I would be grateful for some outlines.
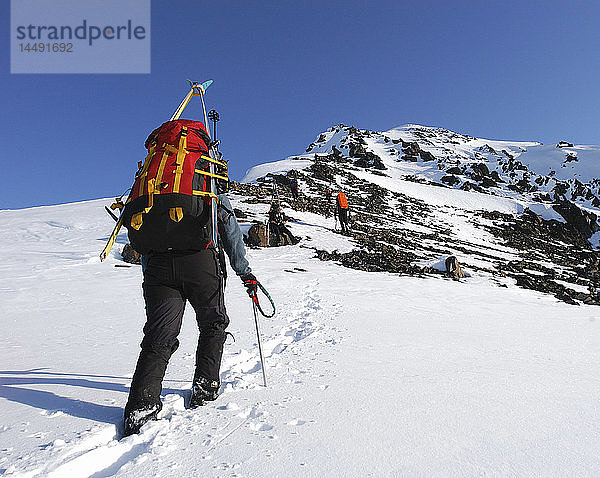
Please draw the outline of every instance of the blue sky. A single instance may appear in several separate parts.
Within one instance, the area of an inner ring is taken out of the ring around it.
[[[598,124],[600,60],[599,4],[595,2],[510,1],[418,2],[387,1],[273,2],[217,1],[152,1],[152,73],[148,75],[11,75],[9,56],[9,1],[2,1],[0,92],[3,106],[0,122],[4,187],[0,189],[0,209],[70,202],[117,195],[130,186],[137,161],[146,156],[142,145],[148,133],[168,118],[188,89],[184,79],[215,79],[206,98],[209,107],[220,111],[219,136],[234,179],[241,179],[248,167],[303,152],[319,133],[337,123],[384,131],[400,124],[415,123],[444,127],[464,134],[495,139],[554,141],[563,139],[582,144],[600,144]],[[186,111],[186,117],[201,116],[197,105]]]

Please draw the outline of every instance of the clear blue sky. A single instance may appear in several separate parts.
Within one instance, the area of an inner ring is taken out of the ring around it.
[[[507,1],[284,1],[152,1],[152,75],[11,75],[9,60],[9,1],[2,1],[2,38],[0,82],[3,186],[0,190],[0,209],[69,202],[117,195],[130,186],[137,162],[145,156],[143,144],[148,132],[167,119],[187,91],[186,78],[216,80],[206,97],[208,106],[221,112],[220,139],[234,179],[241,179],[248,167],[302,152],[318,133],[338,123],[382,131],[401,124],[414,123],[439,126],[470,135],[498,139],[553,141],[564,139],[577,143],[599,144],[600,10],[599,2]],[[201,110],[190,108],[188,118]]]

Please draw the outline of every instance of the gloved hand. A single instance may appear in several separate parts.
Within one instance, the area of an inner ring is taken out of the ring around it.
[[[247,290],[248,295],[252,298],[256,297],[257,291],[257,286],[258,282],[255,276],[251,273],[250,273],[241,277],[243,283]]]

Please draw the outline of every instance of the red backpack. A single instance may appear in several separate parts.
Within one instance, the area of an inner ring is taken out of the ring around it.
[[[211,197],[216,197],[217,191],[210,191],[211,177],[227,181],[226,164],[209,157],[208,150],[210,139],[202,122],[189,120],[173,120],[165,123],[151,133],[145,143],[148,153],[143,163],[139,163],[134,184],[128,200],[123,210],[123,225],[127,228],[129,239],[133,248],[142,254],[172,250],[200,250],[210,245],[211,239]],[[212,161],[221,172],[215,176],[209,170]]]
[[[343,209],[348,209],[348,203],[346,195],[342,192],[339,192],[337,196],[337,200],[340,208]]]

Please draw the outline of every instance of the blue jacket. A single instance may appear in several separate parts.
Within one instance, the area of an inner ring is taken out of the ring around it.
[[[219,229],[220,237],[223,247],[229,258],[229,262],[232,268],[238,276],[243,276],[250,273],[251,269],[248,262],[245,257],[246,253],[243,236],[236,218],[233,212],[233,208],[228,198],[225,194],[219,194],[219,206],[217,211],[219,222]]]

